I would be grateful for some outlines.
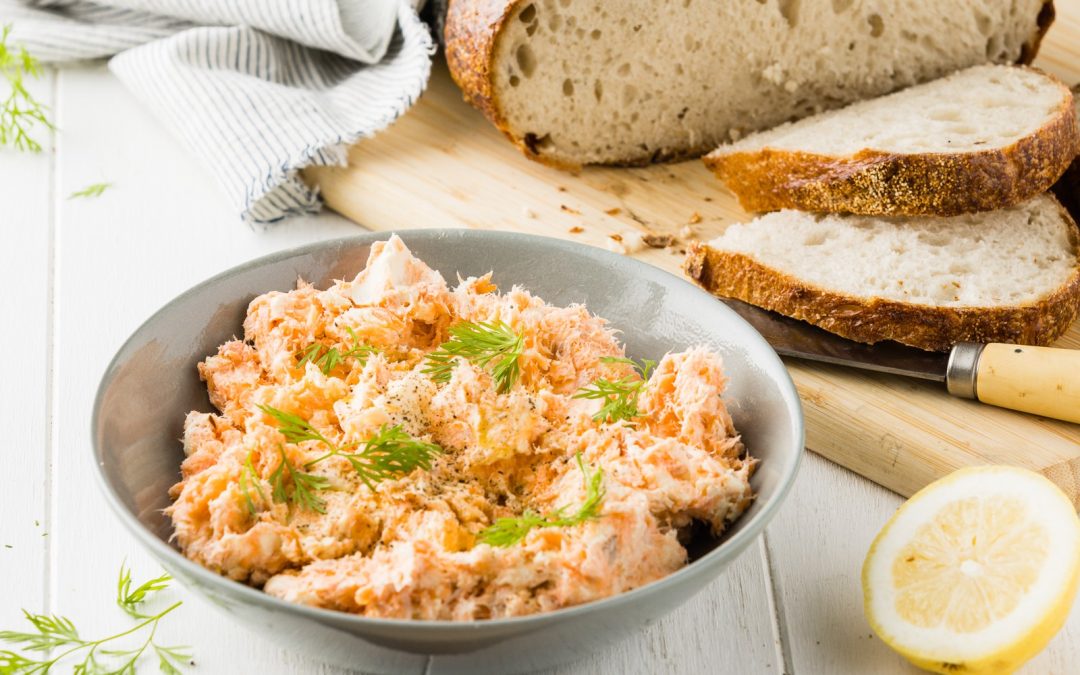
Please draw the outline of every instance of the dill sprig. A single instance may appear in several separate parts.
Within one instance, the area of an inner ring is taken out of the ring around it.
[[[138,608],[147,598],[151,594],[166,589],[172,578],[168,573],[164,573],[141,584],[133,589],[131,573],[126,564],[122,563],[117,583],[117,592],[116,603],[123,611],[133,618],[138,619],[145,619],[149,616],[140,612]]]
[[[285,438],[287,442],[295,444],[306,441],[318,441],[337,451],[338,447],[311,425],[309,421],[297,415],[266,405],[257,405],[260,410],[274,419],[277,423],[277,429]]]
[[[590,385],[579,390],[572,398],[579,399],[600,399],[604,401],[600,409],[593,417],[594,421],[611,423],[622,420],[630,420],[641,415],[637,403],[640,392],[656,364],[653,360],[645,359],[639,363],[627,358],[615,357],[603,357],[599,360],[604,363],[622,363],[632,365],[637,375],[628,375],[616,380],[610,380],[606,378],[599,378]]]
[[[283,447],[279,446],[280,462],[270,477],[274,502],[293,504],[299,508],[317,512],[321,514],[326,514],[326,502],[317,494],[329,487],[330,481],[325,477],[300,471],[291,463],[286,454]],[[286,472],[293,488],[291,492],[286,487]]]
[[[157,614],[142,614],[138,608],[150,596],[168,587],[171,578],[167,573],[133,587],[130,571],[122,564],[117,584],[116,604],[139,622],[130,628],[112,635],[92,640],[82,638],[71,619],[58,615],[36,614],[23,610],[23,615],[33,629],[29,631],[0,631],[0,642],[17,645],[25,652],[59,652],[50,658],[36,658],[10,650],[0,650],[0,673],[7,675],[45,675],[51,672],[53,667],[68,657],[83,651],[81,662],[74,664],[72,671],[78,675],[106,674],[134,675],[142,655],[151,653],[157,656],[159,670],[168,675],[179,675],[181,665],[192,658],[186,647],[161,645],[154,639],[161,620],[184,603],[177,601]],[[141,633],[146,636],[132,648],[110,649],[103,648],[122,638]]]
[[[113,184],[108,182],[97,183],[92,184],[78,191],[73,192],[68,196],[68,200],[79,198],[93,198],[100,197],[105,191],[113,186]]]
[[[508,547],[524,539],[531,530],[540,527],[570,527],[600,517],[600,507],[606,491],[603,486],[603,470],[598,469],[590,475],[587,470],[579,452],[575,457],[583,476],[586,498],[576,512],[568,516],[563,516],[567,507],[561,507],[542,516],[528,509],[518,518],[499,518],[490,526],[481,531],[478,536],[480,541],[496,547]]]
[[[404,431],[400,425],[391,426],[384,424],[377,433],[365,442],[363,451],[349,453],[343,452],[336,453],[348,461],[363,482],[374,492],[376,484],[383,480],[406,475],[417,469],[430,470],[434,457],[442,453],[442,449],[438,444],[424,442],[414,438]]]
[[[430,365],[422,371],[439,383],[450,381],[456,358],[461,357],[482,368],[488,367],[500,393],[505,393],[515,384],[520,375],[519,359],[524,345],[523,337],[502,321],[474,323],[465,321],[449,328],[451,338],[425,357]]]
[[[261,503],[265,504],[267,501],[261,486],[259,477],[252,464],[252,452],[249,452],[245,460],[241,473],[239,483],[239,487],[244,498],[248,512],[253,516],[257,514],[258,510],[254,500],[250,494],[253,487]]]
[[[313,343],[296,355],[298,362],[298,367],[302,367],[309,362],[314,363],[325,375],[329,375],[337,366],[349,358],[355,358],[363,368],[366,364],[366,360],[369,355],[377,351],[374,347],[362,344],[359,338],[351,327],[345,327],[353,341],[353,345],[348,351],[342,352],[335,347],[328,347],[318,342]]]
[[[53,125],[46,117],[47,107],[36,100],[27,89],[24,77],[40,78],[41,70],[40,63],[21,46],[17,48],[7,44],[12,25],[5,25],[0,31],[0,72],[9,84],[9,94],[0,106],[0,145],[9,146],[21,151],[41,152],[41,145],[29,135],[31,128],[39,124],[49,129],[54,129]]]
[[[338,445],[329,440],[302,417],[269,406],[259,405],[260,410],[272,417],[278,423],[277,428],[285,437],[288,442],[295,443],[311,440],[319,441],[327,447],[327,453],[303,464],[305,470],[333,456],[338,456],[347,460],[363,482],[372,490],[382,480],[405,475],[418,468],[429,470],[435,456],[441,453],[442,449],[439,445],[418,440],[404,431],[400,425],[383,425],[373,436],[363,443],[363,450],[355,451],[359,444]],[[283,462],[275,473],[288,470],[293,478],[295,495],[298,475],[303,490],[319,491],[329,486],[326,479],[297,471],[285,458],[282,450]],[[321,501],[314,494],[310,499],[301,494],[300,501],[293,503],[316,504],[320,507],[312,509],[321,511]],[[274,483],[274,501],[285,501],[278,498],[278,485]],[[280,491],[283,496],[285,491],[283,486]]]

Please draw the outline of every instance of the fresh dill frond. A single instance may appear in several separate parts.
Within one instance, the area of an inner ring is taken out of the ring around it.
[[[496,547],[507,547],[522,541],[532,529],[543,527],[570,527],[600,517],[600,510],[606,491],[603,485],[603,470],[598,469],[590,475],[585,466],[580,453],[575,456],[578,465],[583,475],[586,497],[576,512],[569,516],[564,516],[565,506],[555,510],[543,516],[527,510],[520,516],[515,518],[498,518],[495,523],[481,531],[478,536],[480,541]]]
[[[130,570],[126,567],[126,563],[122,563],[118,577],[116,603],[123,611],[133,618],[138,619],[144,619],[149,616],[138,611],[138,606],[147,599],[147,596],[167,588],[172,578],[168,573],[164,573],[141,584],[133,589]]]
[[[319,441],[334,449],[338,448],[306,420],[300,416],[266,405],[257,405],[260,410],[274,419],[277,423],[277,429],[289,443],[298,443],[306,441]]]
[[[186,647],[160,645],[155,640],[158,626],[162,619],[182,605],[182,601],[177,601],[160,612],[150,615],[139,613],[138,608],[149,596],[166,588],[171,578],[167,573],[135,586],[126,564],[122,564],[117,585],[117,605],[138,622],[133,626],[109,636],[91,640],[81,637],[72,620],[59,615],[36,614],[23,610],[23,615],[32,630],[22,631],[0,631],[0,642],[15,645],[24,652],[48,652],[41,658],[10,650],[0,650],[0,673],[7,675],[47,675],[60,663],[71,656],[82,657],[81,661],[72,664],[72,671],[78,675],[96,675],[105,673],[135,675],[139,661],[146,653],[157,655],[159,670],[170,675],[179,675],[182,664],[190,661],[191,655]],[[141,635],[141,641],[118,649],[108,647],[124,645],[119,640],[132,635]]]
[[[25,77],[40,78],[41,69],[37,59],[31,55],[21,46],[17,48],[7,43],[12,25],[4,25],[0,31],[0,72],[9,85],[8,97],[0,104],[0,145],[9,146],[21,151],[40,152],[42,148],[39,142],[30,136],[31,129],[38,124],[50,130],[55,128],[46,115],[47,107],[36,100],[26,88]]]
[[[102,182],[89,185],[81,190],[72,193],[68,196],[68,200],[79,198],[93,198],[100,197],[105,191],[113,186],[113,184],[108,182]]]
[[[391,426],[384,424],[377,433],[365,442],[363,450],[350,453],[340,452],[340,456],[346,459],[369,489],[375,491],[375,484],[387,479],[406,475],[417,469],[430,470],[433,459],[444,451],[439,445],[418,440],[406,433],[400,425]]]
[[[25,649],[29,651],[45,651],[73,644],[79,644],[83,643],[73,622],[65,617],[57,615],[34,614],[22,609],[24,617],[34,627],[34,632],[0,631],[0,641],[8,643],[23,644]]]
[[[272,497],[275,502],[293,504],[299,508],[317,512],[321,514],[326,514],[326,502],[317,494],[329,487],[330,481],[324,477],[300,471],[290,462],[283,447],[279,446],[280,460],[278,466],[271,475]],[[286,474],[293,487],[291,493],[286,486]]]
[[[359,338],[351,327],[345,327],[353,341],[352,347],[347,352],[342,352],[335,347],[327,347],[320,343],[313,343],[297,354],[298,367],[302,367],[309,362],[314,363],[322,371],[324,375],[328,375],[340,364],[351,358],[355,359],[360,363],[361,367],[365,366],[367,357],[378,350],[371,346],[361,343]]]
[[[314,439],[327,447],[326,453],[304,464],[305,470],[333,456],[339,456],[347,460],[365,484],[373,490],[378,482],[389,478],[403,476],[418,468],[430,469],[433,458],[443,451],[440,446],[413,438],[399,426],[383,425],[378,432],[365,442],[362,450],[354,451],[358,444],[338,445],[330,441],[303,418],[269,406],[259,405],[261,410],[276,420],[278,429],[290,444]],[[324,502],[312,493],[326,488],[329,483],[327,479],[298,471],[285,457],[281,448],[282,461],[271,477],[274,500],[278,502],[290,501],[323,512]],[[292,496],[286,498],[283,474],[286,470],[291,475],[294,485]]]
[[[463,358],[482,368],[488,367],[500,393],[505,393],[515,384],[521,374],[519,362],[524,346],[523,337],[502,321],[474,323],[465,321],[449,328],[450,339],[425,357],[430,365],[422,371],[439,383],[446,383],[451,377],[456,357]]]
[[[605,401],[600,409],[593,417],[594,421],[611,423],[623,420],[629,421],[641,415],[637,403],[640,392],[656,364],[653,360],[645,359],[639,363],[627,358],[617,357],[604,357],[599,360],[604,363],[622,363],[631,365],[636,372],[636,376],[630,375],[614,380],[599,378],[590,385],[579,390],[572,398],[579,399],[597,399]]]
[[[526,510],[518,517],[509,517],[499,518],[490,526],[481,531],[478,537],[479,541],[497,547],[508,547],[524,539],[531,530],[538,527],[549,526],[549,516],[558,514],[558,511],[544,516],[530,510]]]
[[[253,517],[259,511],[251,494],[253,488],[259,499],[261,504],[265,504],[267,500],[261,486],[259,477],[252,464],[252,452],[249,452],[244,463],[239,481],[239,487],[243,496],[248,511]]]

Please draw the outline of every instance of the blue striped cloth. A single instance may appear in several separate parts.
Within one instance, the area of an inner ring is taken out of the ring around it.
[[[205,163],[246,222],[264,224],[320,209],[319,196],[300,179],[299,170],[312,165],[345,165],[349,145],[386,127],[409,108],[422,92],[429,75],[434,42],[417,13],[421,0],[26,0],[0,0],[0,24],[12,25],[11,41],[23,45],[42,62],[53,64],[110,57],[109,68]]]

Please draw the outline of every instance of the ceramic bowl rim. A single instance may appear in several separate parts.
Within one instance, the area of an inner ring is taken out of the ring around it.
[[[795,448],[787,449],[795,455],[781,476],[777,487],[759,511],[736,532],[702,557],[659,579],[637,588],[605,598],[560,609],[521,616],[470,621],[410,619],[370,617],[289,602],[242,583],[214,573],[190,560],[151,531],[129,510],[106,475],[103,448],[99,446],[98,429],[104,393],[120,358],[147,327],[190,296],[231,277],[259,267],[315,252],[354,245],[369,245],[397,233],[408,244],[410,237],[435,238],[449,236],[492,238],[505,246],[524,239],[530,243],[594,257],[612,264],[633,266],[636,273],[689,292],[707,293],[686,280],[650,264],[587,245],[544,236],[497,230],[466,230],[439,228],[423,228],[397,231],[383,231],[323,240],[278,251],[252,259],[218,273],[178,294],[143,321],[121,344],[103,372],[94,399],[90,427],[96,479],[107,501],[129,531],[166,566],[176,566],[206,585],[268,608],[296,614],[318,622],[331,621],[339,625],[366,628],[414,629],[418,634],[430,631],[472,633],[486,629],[538,627],[561,619],[615,609],[629,603],[635,604],[704,570],[729,562],[761,534],[791,490],[800,467],[805,449],[804,415],[794,384],[780,358],[772,351],[775,362],[769,370],[762,368],[759,376],[774,380],[793,415],[788,416]],[[753,336],[771,351],[763,337],[735,312],[718,301],[716,306],[732,320],[745,325]],[[779,367],[778,377],[772,378],[769,372]]]

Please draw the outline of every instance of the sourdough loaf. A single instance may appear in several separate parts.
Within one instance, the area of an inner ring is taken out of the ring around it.
[[[1068,167],[1080,146],[1080,134],[1071,91],[1056,78],[1031,68],[1000,65],[974,66],[937,80],[774,128],[725,145],[706,156],[705,162],[750,211],[769,211],[787,208],[824,212],[843,212],[870,215],[954,215],[1015,205],[1049,189]]]
[[[1080,311],[1080,236],[1075,223],[1052,196],[1044,194],[1008,209],[946,218],[881,218],[846,215],[817,215],[794,211],[773,212],[747,223],[732,225],[710,243],[692,245],[685,262],[686,272],[706,289],[719,296],[739,299],[810,323],[853,340],[868,343],[891,340],[927,350],[945,350],[960,341],[1048,344],[1066,331]]]
[[[1053,16],[1052,0],[967,0],[963,2],[872,2],[868,0],[758,0],[739,2],[704,0],[619,0],[451,0],[445,31],[446,53],[452,75],[469,99],[529,157],[567,168],[589,163],[634,164],[698,155],[740,135],[933,79],[974,64],[1029,62]]]

